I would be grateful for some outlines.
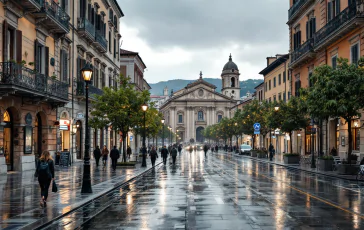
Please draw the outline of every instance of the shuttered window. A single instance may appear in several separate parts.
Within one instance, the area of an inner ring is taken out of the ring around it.
[[[18,30],[16,30],[16,58],[17,63],[21,63],[22,61],[22,31]]]
[[[351,47],[351,63],[353,64],[357,64],[359,59],[359,45],[358,43],[352,46]]]
[[[279,74],[278,77],[278,85],[281,85],[281,74]]]
[[[65,50],[61,50],[61,81],[65,82],[70,84],[68,72],[68,66],[69,68],[68,61],[68,54]]]
[[[299,96],[300,95],[299,91],[301,87],[301,81],[299,80],[298,79],[295,83],[295,96]]]
[[[114,39],[114,58],[116,58],[116,39]]]
[[[283,74],[283,83],[287,82],[286,81],[286,71],[284,71]]]
[[[337,56],[333,56],[332,59],[332,68],[335,69],[336,69],[337,65]]]
[[[111,31],[109,31],[109,51],[111,54],[111,49],[112,43],[111,45],[112,41],[111,36]]]

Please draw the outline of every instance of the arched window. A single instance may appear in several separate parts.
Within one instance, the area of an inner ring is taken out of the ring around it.
[[[198,121],[203,121],[204,119],[203,111],[198,111]]]
[[[218,124],[220,122],[222,118],[222,114],[218,114],[217,121],[218,119]]]
[[[231,87],[235,87],[235,78],[233,76],[231,79]]]

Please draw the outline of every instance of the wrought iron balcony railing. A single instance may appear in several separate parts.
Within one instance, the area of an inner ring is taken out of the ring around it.
[[[352,1],[354,2],[347,7],[347,8],[340,12],[337,16],[327,23],[327,24],[314,34],[314,42],[315,48],[320,45],[327,40],[327,38],[333,37],[332,36],[332,34],[336,32],[338,30],[343,27],[350,21],[358,15],[364,16],[363,12],[359,12],[358,10],[356,1]],[[363,5],[363,2],[359,4]]]
[[[291,57],[291,63],[293,63],[303,56],[304,55],[313,50],[314,39],[312,38],[308,40],[298,48],[292,52]]]
[[[78,23],[78,29],[85,30],[88,34],[89,32],[89,35],[95,39],[95,27],[90,21],[85,18],[79,18]]]
[[[100,44],[100,46],[102,46],[106,51],[107,49],[107,41],[105,37],[103,36],[101,31],[96,30],[95,34],[96,34],[95,38],[96,42]]]
[[[1,89],[9,91],[16,88],[16,92],[20,94],[37,95],[43,97],[48,97],[50,96],[59,98],[62,100],[68,100],[68,84],[48,77],[43,74],[38,73],[33,70],[16,63],[10,62],[0,62],[0,86],[5,85],[6,87]]]
[[[294,14],[298,12],[298,11],[301,7],[302,5],[303,7],[304,3],[305,3],[309,0],[297,0],[288,11],[288,19],[292,19],[291,18]]]
[[[61,7],[55,2],[53,0],[51,1],[38,0],[36,1],[44,2],[42,10],[46,12],[48,15],[52,16],[52,17],[66,28],[69,30],[69,26],[70,16],[66,13],[62,7]]]
[[[84,81],[78,81],[77,84],[76,95],[79,96],[85,97],[86,96],[85,85],[86,85]],[[89,85],[89,97],[93,99],[96,99],[95,95],[102,95],[103,93],[104,92],[100,89],[92,85]]]

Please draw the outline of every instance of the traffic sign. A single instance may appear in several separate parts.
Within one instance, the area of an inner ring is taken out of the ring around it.
[[[261,126],[260,127],[260,123],[256,123],[253,125],[254,129],[254,130],[259,131]]]
[[[260,134],[260,131],[254,131],[254,134]]]
[[[130,136],[130,141],[133,141],[133,136]]]

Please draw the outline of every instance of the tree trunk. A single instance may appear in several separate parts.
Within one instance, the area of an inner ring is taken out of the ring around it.
[[[290,140],[290,149],[289,153],[293,153],[292,144],[292,131],[289,132]],[[297,144],[298,146],[298,143]]]
[[[123,144],[122,142],[123,146],[123,162],[126,162],[126,139],[127,135],[123,132],[122,136],[123,138],[123,142],[122,140]]]
[[[347,119],[348,125],[348,148],[349,146],[348,151],[348,158],[349,164],[351,164],[351,160],[352,146],[352,139],[351,124],[351,118],[349,118]]]

